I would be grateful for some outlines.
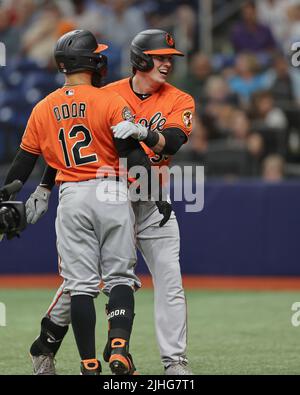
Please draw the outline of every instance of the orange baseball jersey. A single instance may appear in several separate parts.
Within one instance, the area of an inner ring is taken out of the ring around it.
[[[130,77],[122,80],[112,83],[102,89],[116,92],[122,96],[132,109],[135,117],[135,122],[140,123],[153,131],[160,132],[167,128],[173,127],[181,129],[188,137],[192,130],[192,118],[195,108],[194,99],[188,94],[165,82],[160,89],[146,99],[140,99],[133,91],[130,85]],[[172,158],[155,153],[148,147],[142,143],[143,148],[149,157],[153,165],[163,166],[168,164]]]
[[[131,111],[123,98],[115,92],[107,92],[89,85],[77,85],[75,86],[66,86],[55,91],[37,104],[32,112],[22,139],[21,148],[33,154],[42,154],[47,164],[58,170],[55,182],[80,181],[96,178],[99,174],[99,168],[106,169],[102,174],[114,174],[108,170],[113,167],[115,174],[119,175],[119,157],[114,145],[113,136],[110,126],[131,118]]]

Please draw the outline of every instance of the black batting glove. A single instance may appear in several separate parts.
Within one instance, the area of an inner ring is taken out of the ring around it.
[[[172,208],[171,204],[166,201],[155,201],[157,208],[158,206],[159,213],[163,215],[163,219],[161,221],[159,225],[161,227],[165,225],[168,221],[170,218],[172,212]]]

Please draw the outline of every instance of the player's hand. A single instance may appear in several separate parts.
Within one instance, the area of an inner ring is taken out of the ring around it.
[[[129,121],[122,121],[116,125],[111,127],[112,130],[115,138],[124,139],[131,137],[135,139],[140,141],[144,140],[147,136],[148,135],[148,131],[146,127],[141,125],[142,124],[135,124]]]
[[[161,227],[165,225],[168,221],[170,218],[172,211],[172,207],[170,203],[166,201],[155,201],[157,208],[158,206],[159,213],[163,215],[163,219],[161,221],[159,225]]]
[[[26,209],[26,213],[27,223],[34,224],[37,222],[48,209],[48,205],[51,192],[50,190],[41,186],[38,186],[35,191],[35,192],[31,194],[25,205]]]

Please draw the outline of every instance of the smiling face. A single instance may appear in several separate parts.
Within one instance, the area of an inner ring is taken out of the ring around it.
[[[147,77],[153,81],[153,82],[161,84],[165,82],[172,69],[173,60],[173,56],[171,55],[153,55],[152,58],[154,63],[154,67],[147,73]]]
[[[151,70],[147,71],[142,71],[136,70],[134,74],[133,81],[133,89],[136,93],[145,94],[151,94],[159,89],[166,81],[168,77],[172,70],[173,56],[169,54],[164,55],[151,55],[153,60],[154,66]]]

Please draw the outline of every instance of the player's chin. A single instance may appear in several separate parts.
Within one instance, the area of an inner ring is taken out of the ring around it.
[[[157,74],[157,82],[162,83],[166,82],[168,75],[162,74],[160,72],[158,76]]]

